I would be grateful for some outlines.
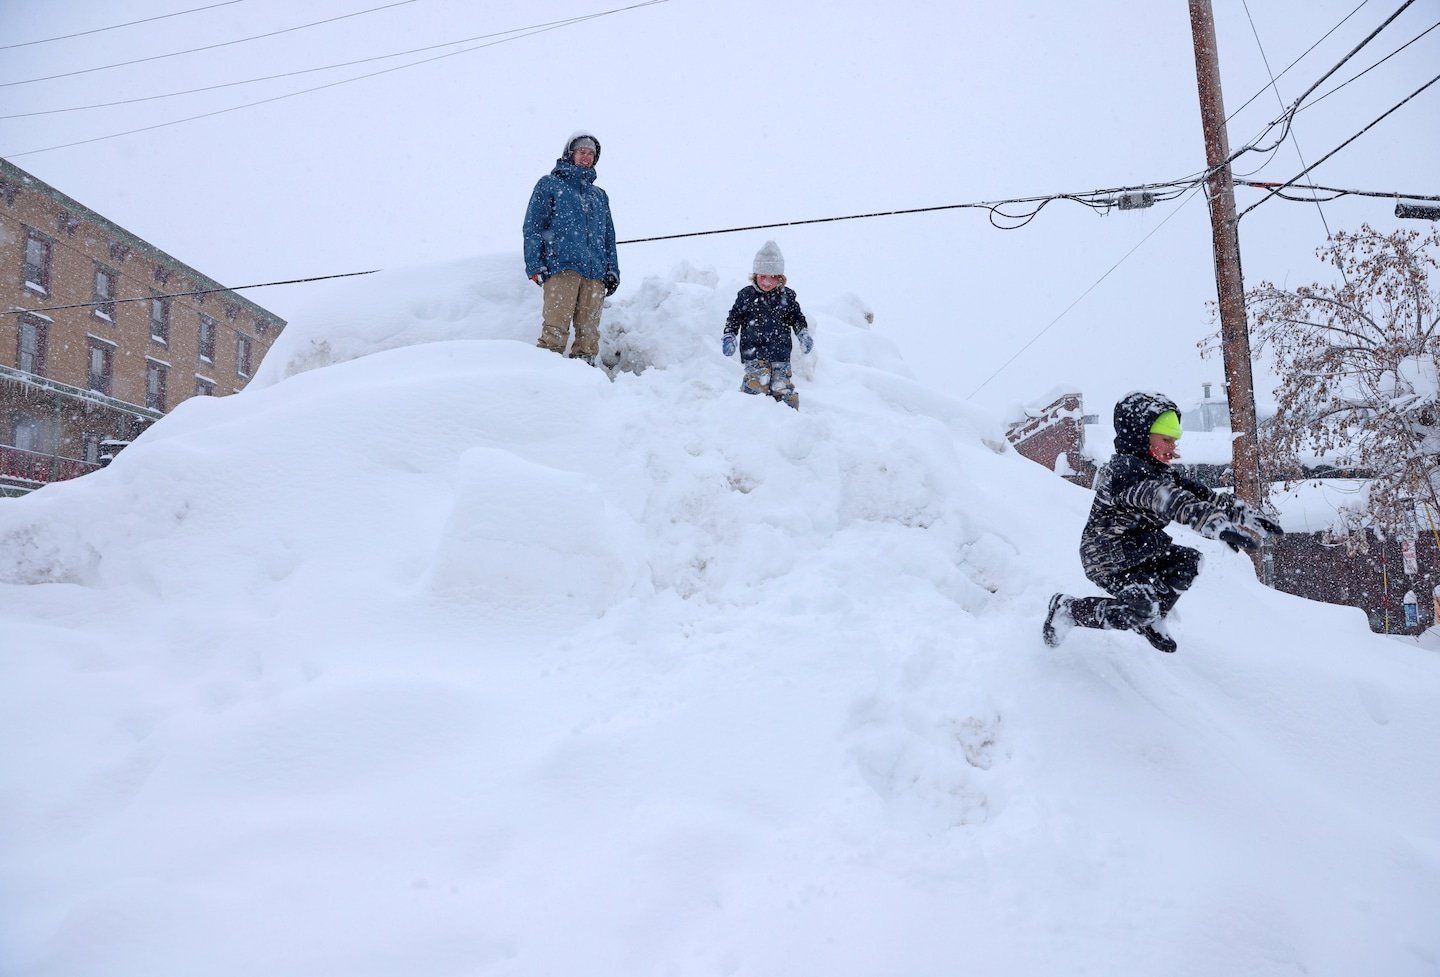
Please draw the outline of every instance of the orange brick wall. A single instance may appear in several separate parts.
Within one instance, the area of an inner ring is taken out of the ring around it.
[[[170,298],[168,342],[151,338],[151,295],[190,292],[220,287],[216,282],[5,161],[0,161],[0,303],[5,311],[85,304],[94,301],[97,264],[117,274],[115,296],[117,303],[110,320],[90,307],[37,312],[47,334],[45,377],[87,390],[91,336],[113,343],[111,398],[141,407],[146,404],[148,360],[168,365],[164,411],[196,394],[198,376],[214,383],[215,396],[242,390],[250,378],[237,371],[237,345],[241,336],[249,340],[251,376],[286,323],[236,292]],[[32,228],[52,244],[48,294],[26,285],[24,272],[26,228]],[[20,315],[0,315],[0,364],[18,368]],[[200,357],[200,326],[202,314],[215,322],[215,349],[212,361]],[[67,416],[61,433],[62,453],[72,457],[80,438],[78,426]],[[0,418],[0,441],[9,441],[13,418]],[[15,411],[13,396],[0,401],[0,410]]]

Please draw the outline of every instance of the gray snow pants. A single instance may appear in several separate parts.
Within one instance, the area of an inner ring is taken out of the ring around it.
[[[1133,629],[1142,627],[1168,615],[1183,592],[1192,585],[1200,570],[1201,554],[1192,548],[1171,544],[1160,555],[1108,576],[1089,578],[1115,596],[1075,598],[1069,606],[1076,626],[1099,629]]]

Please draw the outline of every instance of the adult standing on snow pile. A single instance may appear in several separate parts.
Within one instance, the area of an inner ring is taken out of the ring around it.
[[[814,344],[794,290],[787,287],[782,253],[774,241],[767,241],[754,258],[750,285],[740,291],[727,318],[722,339],[722,351],[725,356],[734,355],[738,348],[744,369],[741,391],[753,395],[765,394],[798,410],[798,394],[794,388],[791,360],[793,350],[792,335],[798,340],[804,353],[810,353]]]
[[[599,351],[599,326],[604,298],[614,293],[620,284],[615,232],[607,192],[594,184],[601,146],[594,134],[584,130],[573,133],[551,172],[539,180],[531,196],[523,224],[525,275],[545,290],[539,346],[564,355],[573,322],[575,336],[568,355],[594,365]]]
[[[1051,599],[1042,632],[1046,644],[1057,647],[1072,626],[1100,629],[1129,629],[1137,631],[1159,650],[1173,653],[1178,645],[1165,629],[1164,619],[1200,573],[1201,553],[1175,544],[1164,528],[1172,521],[1184,523],[1207,538],[1218,538],[1235,550],[1255,551],[1259,542],[1248,534],[1281,534],[1281,527],[1251,511],[1241,499],[1217,493],[1171,469],[1181,432],[1180,413],[1175,403],[1159,393],[1131,392],[1116,404],[1114,418],[1116,454],[1096,474],[1094,502],[1081,536],[1080,553],[1085,576],[1114,596],[1077,598],[1057,593]]]

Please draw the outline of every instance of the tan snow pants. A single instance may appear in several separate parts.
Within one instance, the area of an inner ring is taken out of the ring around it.
[[[599,326],[605,293],[603,281],[583,278],[577,271],[565,270],[546,279],[543,286],[544,293],[541,335],[536,345],[564,355],[573,320],[575,335],[569,356],[594,360],[599,351]]]

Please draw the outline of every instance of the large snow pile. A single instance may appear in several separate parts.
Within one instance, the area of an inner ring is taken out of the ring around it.
[[[0,504],[0,604],[5,636],[0,692],[0,969],[7,977],[641,975],[1247,974],[1418,977],[1440,973],[1440,660],[1432,650],[1369,634],[1362,615],[1261,589],[1242,556],[1184,533],[1208,560],[1173,629],[1182,650],[1163,657],[1130,633],[1075,632],[1058,651],[1042,646],[1037,627],[1051,590],[1087,591],[1074,551],[1089,495],[1010,452],[995,421],[912,380],[858,297],[800,294],[817,347],[797,364],[802,410],[738,394],[739,366],[718,353],[719,327],[739,282],[687,264],[624,293],[606,313],[608,373],[535,349],[539,296],[504,255],[352,282],[290,327],[244,395],[186,402],[100,473]]]

